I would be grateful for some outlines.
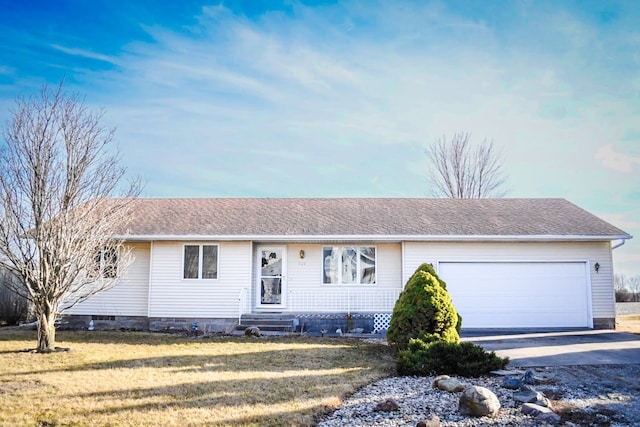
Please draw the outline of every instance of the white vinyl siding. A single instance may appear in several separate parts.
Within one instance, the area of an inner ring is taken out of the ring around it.
[[[183,260],[184,242],[154,242],[150,284],[149,317],[171,317],[234,318],[238,316],[238,300],[243,288],[251,288],[252,247],[251,242],[189,242],[188,245],[218,245],[218,271],[216,280],[195,280],[183,279]]]
[[[615,305],[612,282],[613,278],[610,242],[512,242],[498,242],[488,243],[466,242],[405,242],[404,247],[405,260],[403,274],[407,280],[419,265],[425,262],[430,263],[437,267],[439,262],[452,262],[457,261],[484,262],[587,262],[587,268],[586,279],[591,288],[591,294],[592,314],[593,318],[615,318]],[[592,267],[597,262],[601,265],[598,274]]]
[[[373,244],[341,244],[336,246],[371,247],[376,246],[376,284],[351,284],[329,285],[323,284],[323,248],[332,246],[327,244],[288,244],[288,265],[287,269],[288,299],[288,309],[293,312],[317,312],[368,311],[391,311],[397,297],[403,286],[401,279],[402,264],[400,244]],[[305,258],[300,258],[300,250],[304,250]]]
[[[78,304],[65,312],[65,314],[90,315],[133,316],[146,316],[148,303],[150,243],[129,244],[132,248],[133,262],[126,271],[119,271],[120,280],[114,287],[95,295],[83,302]]]

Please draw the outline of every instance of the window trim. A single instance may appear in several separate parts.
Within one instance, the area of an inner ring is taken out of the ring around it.
[[[321,249],[322,256],[321,261],[321,282],[322,286],[355,286],[359,287],[362,286],[366,287],[378,285],[378,249],[376,245],[358,244],[342,244],[340,245],[323,245]],[[340,282],[335,283],[326,283],[325,280],[326,275],[325,266],[325,249],[330,248],[339,248],[343,250],[347,248],[356,248],[356,260],[357,258],[356,268],[358,272],[356,283],[344,283],[342,280],[342,259],[340,259],[340,265],[338,269]],[[373,283],[362,283],[360,274],[361,272],[361,249],[366,247],[375,249],[374,269],[375,273],[375,279]]]
[[[182,246],[182,257],[181,280],[186,281],[215,281],[219,280],[220,258],[220,243],[184,243]],[[203,248],[207,246],[212,246],[216,247],[216,278],[203,278],[203,271],[204,263],[203,265],[204,252]],[[185,251],[187,246],[193,246],[198,247],[198,277],[185,277],[185,269],[186,257]]]

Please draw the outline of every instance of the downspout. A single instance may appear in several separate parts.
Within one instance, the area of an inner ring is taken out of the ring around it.
[[[611,247],[611,249],[612,251],[619,247],[623,246],[626,242],[626,239],[621,239],[621,241],[617,244]]]

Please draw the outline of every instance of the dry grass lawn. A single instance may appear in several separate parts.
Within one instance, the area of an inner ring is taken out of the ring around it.
[[[616,330],[624,332],[628,332],[638,334],[640,334],[640,315],[636,314],[630,315],[616,316]]]
[[[0,333],[0,426],[218,426],[256,426],[313,425],[318,416],[337,407],[343,397],[369,382],[394,373],[394,360],[386,346],[346,339],[262,338],[195,338],[162,334],[106,332],[62,332],[58,334],[58,345],[72,348],[69,352],[42,354],[23,351],[35,347],[35,333],[1,328]]]

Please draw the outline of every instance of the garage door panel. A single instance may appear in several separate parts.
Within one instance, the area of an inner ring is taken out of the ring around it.
[[[582,321],[579,316],[566,316],[565,311],[560,311],[550,312],[543,316],[536,311],[519,311],[496,313],[491,311],[479,312],[474,312],[470,315],[463,315],[463,328],[473,328],[467,324],[477,328],[547,328],[570,327],[577,327],[580,325],[568,326],[559,326],[554,319],[561,315],[566,323],[575,324]],[[522,318],[537,319],[534,325],[526,321]]]
[[[446,283],[454,304],[463,317],[463,327],[468,328],[552,327],[589,327],[587,287],[585,265],[581,262],[544,263],[502,262],[498,263],[486,262],[445,262],[439,264],[439,274]]]

